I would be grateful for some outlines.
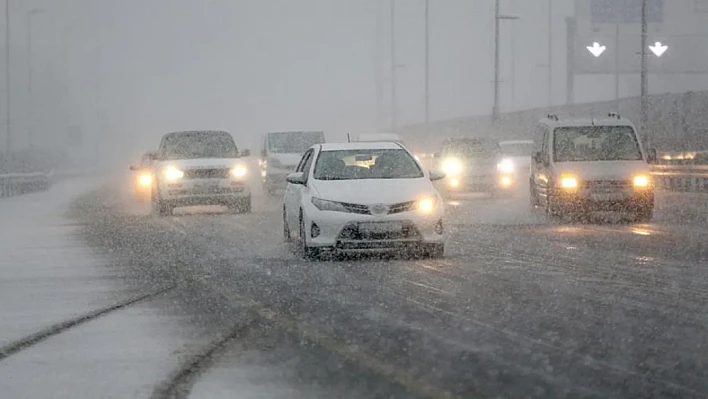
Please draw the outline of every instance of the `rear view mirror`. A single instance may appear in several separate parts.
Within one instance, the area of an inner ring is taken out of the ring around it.
[[[648,150],[647,157],[647,162],[650,163],[654,163],[657,161],[658,157],[657,150],[654,148],[652,148]]]
[[[544,158],[542,152],[538,151],[540,152],[535,152],[533,155],[534,162],[538,164],[543,163],[544,163]]]
[[[433,154],[433,158],[440,158],[441,154],[440,152],[437,152]]]
[[[252,154],[251,153],[250,149],[245,149],[241,151],[241,157],[248,157]]]
[[[133,171],[137,171],[139,168],[137,166],[133,165],[132,164],[129,168],[129,170]]]
[[[149,152],[146,154],[148,159],[152,161],[157,161],[159,158],[159,156],[157,152]]]
[[[431,181],[436,181],[444,179],[446,177],[446,173],[440,170],[436,169],[433,169],[429,171],[429,177]]]
[[[298,172],[290,174],[285,178],[287,182],[292,184],[303,185],[305,184],[305,177],[303,173],[301,172]]]
[[[355,160],[357,162],[367,162],[372,160],[373,159],[372,155],[368,154],[364,154],[366,155],[356,155]]]

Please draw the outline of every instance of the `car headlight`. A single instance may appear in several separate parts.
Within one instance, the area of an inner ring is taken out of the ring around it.
[[[139,175],[138,180],[138,184],[143,187],[147,187],[151,186],[153,179],[152,174],[148,173],[143,173]]]
[[[318,210],[323,211],[346,212],[348,213],[349,211],[343,204],[339,202],[326,200],[314,197],[311,200],[312,203]]]
[[[565,189],[573,189],[578,187],[578,179],[573,176],[569,176],[565,175],[567,176],[561,176],[560,182],[560,186]]]
[[[497,166],[498,171],[505,174],[510,174],[514,172],[515,168],[514,162],[510,159],[503,159]]]
[[[248,168],[244,165],[238,165],[236,166],[230,170],[230,173],[233,178],[240,179],[246,176],[248,172]]]
[[[635,175],[633,179],[633,184],[635,188],[645,188],[649,186],[650,184],[650,178],[646,175]]]
[[[416,202],[416,207],[419,211],[427,213],[431,212],[434,208],[436,204],[436,198],[434,197],[428,197],[430,198],[425,198],[421,199]]]
[[[169,181],[173,181],[178,180],[184,177],[184,172],[174,167],[169,167],[164,170],[164,172],[165,178]]]
[[[445,173],[449,176],[455,175],[459,175],[462,171],[463,167],[462,163],[459,159],[455,158],[449,158],[444,160],[442,164],[442,168]]]

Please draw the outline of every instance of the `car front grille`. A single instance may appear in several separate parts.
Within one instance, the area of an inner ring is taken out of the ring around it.
[[[592,191],[601,192],[606,192],[624,189],[632,187],[632,182],[628,180],[589,180],[582,183],[582,187],[588,189]]]
[[[395,214],[410,211],[414,205],[416,201],[408,201],[406,202],[398,203],[388,206],[388,212],[385,214]],[[367,215],[371,215],[370,205],[353,204],[349,203],[341,203],[349,212],[357,214]]]
[[[398,240],[411,240],[420,238],[420,234],[414,224],[408,221],[404,221],[399,223],[393,224],[394,228],[383,231],[369,231],[360,226],[368,224],[366,222],[362,223],[348,223],[342,230],[339,235],[338,240],[343,241],[375,241]]]
[[[188,169],[184,171],[184,177],[188,179],[221,179],[228,178],[230,173],[230,169],[219,168],[221,169]]]

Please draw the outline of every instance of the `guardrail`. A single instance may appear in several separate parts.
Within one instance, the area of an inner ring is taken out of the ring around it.
[[[659,188],[668,191],[691,192],[708,192],[708,165],[652,165],[652,173],[655,177],[655,182]]]
[[[7,197],[48,190],[51,186],[54,178],[54,172],[44,173],[37,172],[35,173],[20,173],[0,174],[0,197]]]

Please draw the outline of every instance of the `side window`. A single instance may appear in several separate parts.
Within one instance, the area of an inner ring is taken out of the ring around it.
[[[541,152],[543,149],[544,136],[545,128],[544,126],[538,125],[535,129],[534,134],[533,141],[534,139],[534,144],[533,149],[534,153]]]
[[[304,172],[304,167],[305,169],[306,164],[311,157],[312,155],[312,150],[310,150],[305,153],[301,159],[296,169],[296,172]]]
[[[303,168],[303,173],[305,177],[305,181],[306,183],[309,179],[309,174],[313,161],[315,157],[314,154],[314,150],[309,150],[310,155],[306,161]]]
[[[549,129],[546,127],[544,127],[543,132],[543,138],[542,153],[547,160],[550,154],[549,147]]]

